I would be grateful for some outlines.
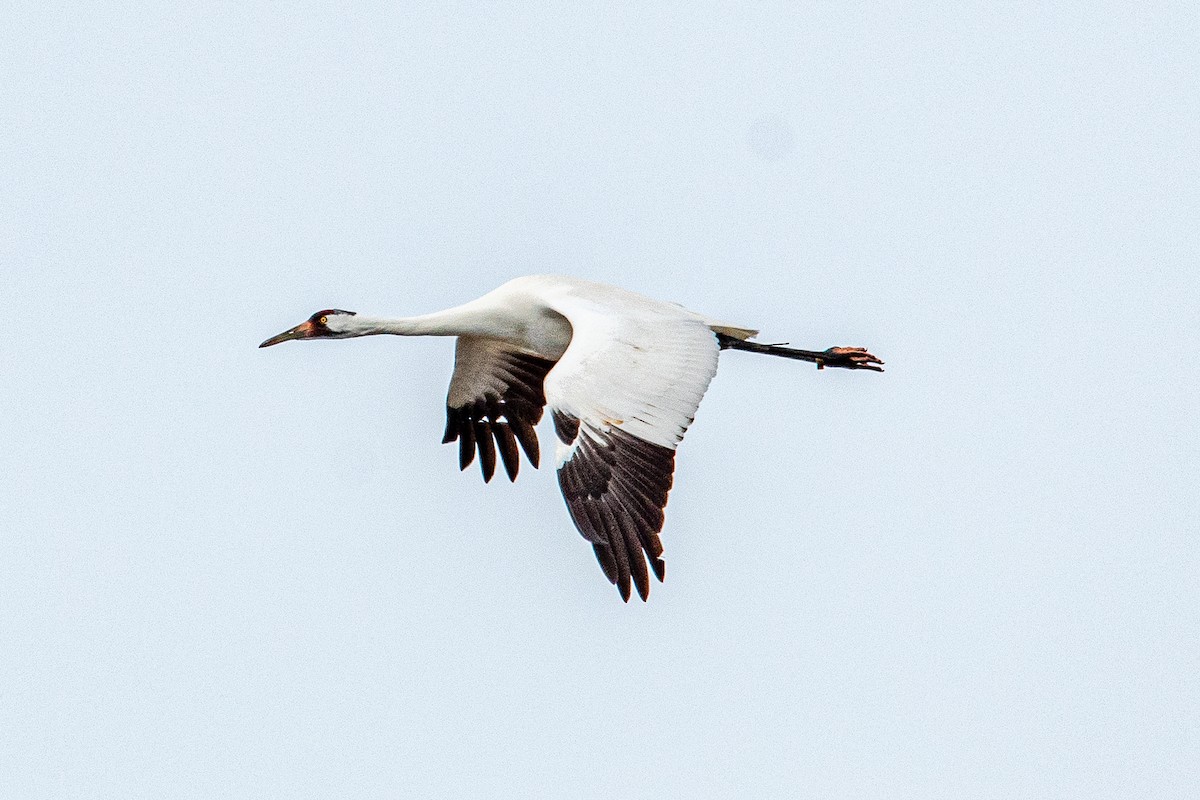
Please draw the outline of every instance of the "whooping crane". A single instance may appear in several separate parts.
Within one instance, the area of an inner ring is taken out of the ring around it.
[[[515,279],[474,301],[441,312],[401,319],[384,319],[336,309],[321,310],[301,324],[261,343],[260,348],[295,339],[337,339],[379,334],[457,337],[455,366],[448,393],[444,443],[459,441],[459,469],[465,469],[478,455],[485,482],[493,477],[498,456],[511,481],[519,474],[518,445],[534,468],[539,464],[539,443],[534,429],[548,403],[557,439],[556,454],[559,484],[575,526],[592,545],[605,576],[628,602],[632,583],[644,601],[649,593],[648,565],[661,583],[665,570],[660,539],[676,451],[716,370],[720,349],[735,349],[814,362],[819,366],[882,371],[882,361],[862,348],[836,347],[818,352],[748,341],[758,331],[721,323],[672,303],[662,302],[613,286],[562,276],[530,276]]]

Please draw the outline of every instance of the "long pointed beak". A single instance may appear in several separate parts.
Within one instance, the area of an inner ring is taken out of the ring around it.
[[[260,348],[271,346],[286,341],[307,338],[311,338],[314,334],[313,325],[309,320],[266,340],[259,345]]]

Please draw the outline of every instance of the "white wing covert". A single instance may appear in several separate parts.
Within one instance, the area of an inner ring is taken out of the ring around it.
[[[544,382],[558,441],[558,481],[574,523],[592,545],[605,575],[628,601],[631,580],[643,601],[649,593],[647,562],[661,582],[665,573],[660,535],[664,519],[663,510],[672,484],[675,452],[716,370],[719,349],[716,338],[705,320],[683,309],[661,306],[608,308],[575,295],[553,305],[572,323],[572,342]]]

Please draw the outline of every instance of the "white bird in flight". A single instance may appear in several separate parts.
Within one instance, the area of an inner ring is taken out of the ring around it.
[[[337,339],[379,334],[457,337],[455,366],[449,389],[444,443],[459,441],[459,469],[465,469],[478,454],[485,482],[494,475],[497,453],[511,481],[519,474],[518,445],[534,468],[539,464],[539,444],[534,428],[549,405],[557,439],[556,456],[559,483],[571,517],[583,537],[591,543],[604,574],[628,602],[632,583],[644,601],[649,595],[649,567],[661,583],[665,570],[660,534],[673,477],[675,453],[716,370],[719,350],[736,349],[814,362],[819,366],[882,371],[882,361],[862,348],[837,347],[815,352],[749,341],[758,331],[718,322],[674,304],[659,301],[616,287],[563,276],[528,276],[515,279],[472,302],[440,312],[401,319],[371,317],[337,309],[320,310],[303,323],[263,342],[261,348],[296,339]]]

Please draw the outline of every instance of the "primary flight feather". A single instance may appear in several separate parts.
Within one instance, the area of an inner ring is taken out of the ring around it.
[[[447,399],[447,423],[443,442],[458,442],[461,470],[478,457],[485,481],[492,479],[499,460],[510,480],[516,480],[520,450],[535,468],[541,457],[535,428],[548,404],[554,426],[559,484],[575,526],[592,545],[603,572],[627,602],[633,586],[644,601],[649,595],[651,569],[661,582],[665,571],[660,535],[673,474],[675,452],[716,369],[720,349],[737,349],[814,362],[819,366],[880,371],[883,362],[862,348],[836,347],[817,352],[750,342],[757,330],[724,324],[671,303],[662,302],[613,286],[563,276],[531,276],[515,279],[470,303],[433,314],[399,319],[375,318],[337,309],[321,310],[301,324],[261,343],[260,348],[295,339],[346,338],[379,334],[457,337],[455,364]]]

